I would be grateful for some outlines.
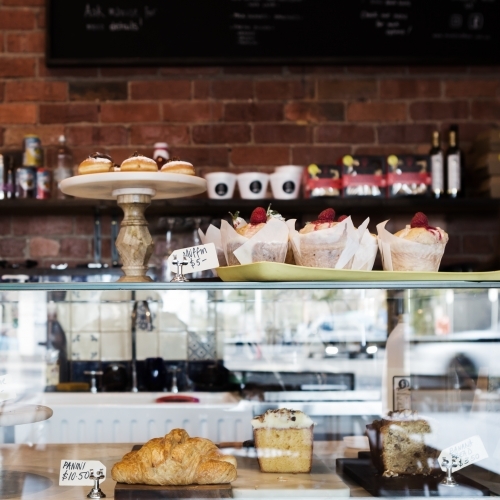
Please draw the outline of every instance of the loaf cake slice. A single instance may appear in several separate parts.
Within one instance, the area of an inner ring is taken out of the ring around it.
[[[252,420],[255,444],[259,465],[261,472],[286,473],[309,473],[312,465],[313,437],[313,421],[303,412],[285,409],[269,410]]]

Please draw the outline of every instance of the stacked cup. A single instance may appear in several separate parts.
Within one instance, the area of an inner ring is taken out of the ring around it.
[[[273,196],[276,199],[295,199],[299,197],[302,177],[304,167],[292,165],[286,165],[284,166],[276,167],[274,173],[270,174],[270,179]]]

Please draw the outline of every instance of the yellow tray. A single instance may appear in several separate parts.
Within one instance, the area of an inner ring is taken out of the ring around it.
[[[293,281],[320,281],[361,282],[365,281],[388,282],[411,281],[454,281],[467,282],[500,281],[500,271],[484,272],[410,272],[370,271],[339,270],[333,269],[304,267],[288,264],[265,262],[244,265],[223,267],[216,269],[219,276],[224,282],[261,281],[280,281],[284,282]]]

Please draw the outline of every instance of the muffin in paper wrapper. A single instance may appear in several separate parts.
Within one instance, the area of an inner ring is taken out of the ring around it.
[[[249,239],[244,236],[237,233],[231,225],[225,220],[221,220],[221,235],[222,243],[227,262],[229,266],[233,265],[248,264],[265,261],[272,262],[284,263],[287,254],[289,229],[285,222],[274,218],[271,218],[262,229]]]
[[[358,229],[355,228],[350,217],[332,227],[305,234],[301,234],[293,228],[295,220],[286,221],[290,228],[290,235],[295,261],[299,266],[341,269],[353,269],[354,258],[360,247],[360,237],[364,235],[369,219],[366,219]],[[369,266],[369,259],[360,255],[355,265]]]
[[[219,267],[227,266],[227,262],[222,244],[221,234],[220,230],[211,224],[210,224],[205,234],[201,229],[198,229],[198,233],[202,244],[214,243],[216,250],[219,263]]]
[[[408,271],[437,272],[445,249],[446,243],[438,243],[431,245],[427,245],[397,237],[392,234],[385,229],[388,220],[377,225],[378,241],[380,251],[382,259],[383,269],[387,271]]]

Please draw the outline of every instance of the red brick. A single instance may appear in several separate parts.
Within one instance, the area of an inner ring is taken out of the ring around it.
[[[69,145],[85,146],[86,145],[98,145],[102,146],[115,145],[126,145],[128,141],[128,132],[126,128],[122,126],[91,126],[87,127],[71,126],[66,128],[66,136]]]
[[[40,107],[40,123],[50,124],[55,123],[98,122],[98,106],[91,104],[42,104]]]
[[[0,30],[30,30],[34,29],[35,25],[35,15],[33,11],[26,9],[19,10],[17,9],[0,9]]]
[[[486,121],[474,122],[468,121],[464,123],[460,123],[459,130],[459,137],[460,143],[467,142],[473,142],[480,133],[492,128],[496,128],[498,122],[493,119],[492,118],[491,122]],[[443,138],[447,139],[449,129],[451,124],[457,124],[453,121],[447,121],[441,123],[441,130]]]
[[[488,235],[481,235],[475,234],[473,235],[463,235],[463,252],[466,254],[485,254],[494,252],[494,246],[491,237]]]
[[[229,155],[229,150],[225,147],[173,147],[171,149],[172,155],[177,156],[186,161],[190,162],[197,167],[201,166],[224,167],[228,167]]]
[[[67,235],[72,234],[73,228],[73,220],[71,216],[59,215],[61,216],[20,216],[12,219],[13,233],[15,235]]]
[[[288,164],[290,160],[289,155],[289,148],[282,146],[262,147],[264,146],[246,146],[244,147],[234,147],[231,151],[231,162],[237,166],[259,166],[264,165],[271,166]]]
[[[36,24],[38,29],[42,29],[45,30],[46,26],[46,22],[45,9],[40,9],[36,14]]]
[[[283,74],[283,67],[279,66],[250,66],[246,65],[244,66],[226,66],[222,68],[224,74],[233,75],[237,74],[248,75],[260,75],[279,74]]]
[[[370,66],[367,65],[363,66],[347,66],[346,71],[350,74],[364,74],[362,75],[370,74],[377,75],[377,76],[382,74],[386,75],[395,74],[402,74],[407,73],[407,68],[404,66],[380,66],[378,65],[374,66]]]
[[[251,133],[250,126],[245,124],[246,125],[198,125],[193,127],[192,132],[193,143],[204,144],[240,143],[246,143],[251,141]]]
[[[446,82],[446,96],[449,97],[460,98],[465,97],[497,97],[500,86],[500,82],[497,80],[463,80],[461,81],[450,81]]]
[[[75,216],[75,234],[79,236],[90,235],[90,236],[94,234],[94,220],[92,216],[85,216],[79,215],[81,216]]]
[[[376,146],[372,145],[367,146],[365,145],[362,146],[355,146],[353,153],[363,155],[381,155],[383,156],[393,154],[398,154],[417,153],[416,147],[411,147],[408,145]]]
[[[122,103],[118,104],[101,104],[101,121],[105,123],[122,122],[150,122],[159,121],[160,117],[159,108],[159,104],[127,103]]]
[[[434,76],[438,75],[457,74],[467,74],[467,67],[463,66],[443,66],[439,67],[433,66],[423,66],[415,65],[408,68],[409,74],[426,74]]]
[[[378,142],[381,144],[414,143],[423,143],[430,144],[432,137],[432,132],[437,128],[432,125],[422,125],[406,124],[404,125],[396,125],[382,126],[377,128],[378,138]]]
[[[426,101],[424,102],[415,102],[410,105],[410,115],[412,119],[419,120],[431,120],[454,119],[469,118],[469,104],[465,101]]]
[[[224,109],[224,121],[236,122],[240,121],[247,122],[272,121],[283,121],[283,105],[280,103],[261,103],[250,102],[246,103],[226,103]]]
[[[288,143],[292,144],[297,143],[304,143],[311,142],[311,130],[309,127],[301,125],[274,125],[254,125],[254,138],[256,143]]]
[[[483,101],[477,101],[472,103],[471,114],[473,119],[488,120],[496,120],[497,122],[500,115],[500,102],[496,101],[488,100]]]
[[[370,143],[374,142],[375,136],[373,127],[369,126],[351,125],[322,125],[316,128],[316,142],[323,143]]]
[[[5,85],[2,81],[0,84],[0,101],[3,101],[5,97],[4,98]]]
[[[100,71],[101,76],[106,77],[118,77],[154,75],[158,75],[158,68],[154,67],[110,67],[106,68],[101,68]]]
[[[19,33],[8,33],[6,36],[6,52],[32,53],[43,53],[45,46],[45,33],[42,31],[38,32]]]
[[[313,146],[304,147],[303,145],[292,149],[292,164],[297,165],[308,165],[312,163],[327,164],[335,164],[339,158],[346,154],[351,153],[351,148],[347,146],[335,147]]]
[[[181,144],[185,144],[189,143],[189,131],[188,127],[184,126],[154,125],[133,125],[130,130],[130,143],[139,145],[150,144],[154,144],[154,142],[165,141],[170,145]]]
[[[187,80],[167,80],[165,81],[134,81],[130,83],[131,95],[132,99],[152,100],[165,99],[191,99],[191,82]]]
[[[109,262],[111,258],[111,239],[109,238],[102,238],[101,243],[101,258],[105,261]],[[92,239],[92,255],[94,251],[94,244],[93,246],[94,241]],[[156,248],[156,243],[155,245],[155,250]],[[162,257],[165,255],[163,253]]]
[[[5,217],[0,218],[0,235],[3,237],[11,234],[11,217],[7,216],[3,216]]]
[[[127,81],[101,81],[87,81],[69,82],[69,99],[72,101],[96,101],[119,100],[126,100],[128,96]]]
[[[438,80],[412,79],[395,79],[393,80],[384,80],[380,81],[380,97],[384,99],[426,98],[440,97],[441,93],[441,82]]]
[[[45,6],[46,2],[46,0],[3,0],[3,5],[6,6],[37,6],[41,7]]]
[[[24,136],[28,134],[34,134],[39,137],[44,147],[58,144],[58,137],[62,134],[64,134],[64,126],[62,123],[57,125],[49,125],[13,126],[9,126],[5,132],[5,146],[6,146],[18,149],[22,143]]]
[[[166,67],[160,68],[160,75],[172,75],[176,76],[181,75],[192,75],[196,76],[203,75],[215,75],[221,73],[222,68],[218,67],[204,66],[183,66],[179,67]]]
[[[45,81],[10,81],[6,83],[5,94],[5,101],[62,101],[67,99],[67,82]]]
[[[35,104],[0,104],[0,123],[9,124],[32,124],[36,123],[37,115],[37,109]]]
[[[253,82],[246,80],[216,80],[212,82],[212,97],[220,99],[249,99],[253,98]]]
[[[89,240],[85,238],[65,238],[60,241],[60,255],[64,257],[69,257],[83,259],[89,257]]]
[[[211,80],[200,80],[193,82],[193,93],[194,91],[193,99],[208,99],[211,95]]]
[[[0,146],[3,146],[4,144],[4,135],[5,129],[2,127],[0,127]]]
[[[0,239],[0,258],[21,258],[21,259],[25,257],[26,243],[26,239],[18,239],[6,238],[4,239]]]
[[[36,60],[32,58],[24,57],[22,58],[18,57],[14,58],[2,57],[0,60],[0,78],[32,77],[35,76]]]
[[[81,78],[94,77],[94,78],[98,76],[98,68],[75,67],[71,67],[51,68],[47,67],[45,63],[45,59],[42,57],[38,59],[38,77],[76,77]]]
[[[288,81],[286,80],[266,80],[256,82],[255,89],[257,99],[264,100],[281,100],[291,99],[314,98],[314,82],[307,80]]]
[[[347,112],[347,120],[350,121],[361,122],[365,121],[370,122],[384,122],[405,121],[407,117],[406,105],[402,103],[372,102],[356,102],[348,105]]]
[[[334,74],[346,74],[346,66],[336,66],[330,65],[324,66],[288,66],[286,69],[289,73],[294,74],[300,74],[306,76],[310,75],[325,74],[331,75]]]
[[[0,35],[0,52],[3,52],[4,50],[4,37]]]
[[[40,237],[30,238],[29,245],[29,254],[31,258],[46,257],[55,257],[59,255],[60,245],[59,241],[51,239]]]
[[[336,121],[344,121],[344,107],[343,103],[322,102],[292,102],[285,105],[285,115],[286,119],[291,121],[308,123],[313,122]]]
[[[318,81],[318,99],[367,99],[377,97],[377,81],[370,79],[358,79],[356,80],[322,80]]]
[[[223,114],[223,107],[222,103],[210,101],[172,101],[163,104],[163,121],[182,122],[203,122],[220,121]]]

